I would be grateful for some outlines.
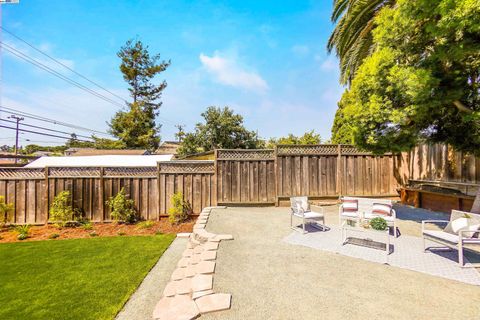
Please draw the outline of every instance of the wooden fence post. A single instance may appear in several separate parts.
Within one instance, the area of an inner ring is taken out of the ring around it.
[[[337,147],[338,156],[337,157],[336,184],[336,192],[338,196],[341,196],[343,191],[342,188],[342,173],[341,162],[342,164],[341,157],[341,145],[340,143]]]
[[[278,186],[278,147],[276,144],[274,147],[274,167],[275,185],[275,199],[276,197],[275,206],[278,207],[279,205]]]
[[[45,225],[49,224],[48,223],[49,217],[49,168],[47,165],[44,170],[44,189],[45,187],[44,194],[45,199],[44,202],[45,207],[44,209],[46,213],[46,218]]]
[[[218,155],[218,150],[216,149],[214,149],[214,188],[216,203],[214,204],[215,206],[218,205],[219,201],[218,194],[219,196],[218,187],[219,183],[218,182],[219,177],[218,172],[218,164],[217,166],[218,160],[217,161]]]
[[[105,199],[104,191],[105,187],[104,186],[104,167],[99,167],[100,171],[100,199],[101,203],[102,223],[105,219]]]
[[[158,200],[157,198],[158,206],[158,221],[160,221],[161,211],[161,191],[160,174],[160,164],[161,163],[157,162],[157,184]]]

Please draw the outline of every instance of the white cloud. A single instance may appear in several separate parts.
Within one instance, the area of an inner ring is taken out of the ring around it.
[[[244,67],[239,65],[236,60],[223,57],[216,51],[212,57],[202,54],[200,54],[199,58],[204,68],[213,75],[216,81],[222,84],[251,91],[260,92],[264,92],[268,90],[268,84],[256,71],[249,71]]]
[[[324,71],[330,71],[337,70],[338,66],[336,60],[333,58],[331,56],[323,60],[318,56],[317,55],[315,59],[320,62],[320,69]]]
[[[308,46],[304,45],[294,45],[291,49],[293,53],[299,56],[303,56],[307,55],[310,51],[310,49]]]

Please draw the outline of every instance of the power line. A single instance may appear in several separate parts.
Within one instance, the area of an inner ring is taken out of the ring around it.
[[[95,91],[68,77],[65,76],[51,68],[40,62],[30,57],[26,54],[1,41],[0,40],[0,45],[6,50],[12,54],[25,61],[53,75],[81,89],[105,101],[122,108],[125,106]]]
[[[48,54],[37,48],[33,45],[25,40],[14,34],[8,30],[1,26],[0,27],[1,29],[20,41],[27,45],[36,51],[47,57],[75,74],[80,77],[101,89],[107,92],[121,100],[122,102],[126,102],[126,100],[120,96],[110,91],[99,84],[90,79],[64,64]]]
[[[59,136],[41,132],[23,129],[20,129],[19,127],[18,131],[35,134],[46,136],[63,139],[67,139],[67,140],[71,139],[71,137],[67,137]],[[16,128],[0,125],[0,128],[3,128],[12,130],[16,130]],[[86,140],[76,139],[77,141],[84,142],[92,142]]]
[[[89,132],[110,136],[108,133],[76,125],[60,121],[54,119],[36,115],[31,113],[29,113],[16,109],[13,108],[0,105],[0,109],[1,108],[12,113],[19,115],[36,120],[50,123],[79,130]]]
[[[82,137],[84,138],[91,139],[91,137],[77,134],[74,132],[68,132],[56,130],[44,127],[28,124],[22,123],[22,126],[30,127],[32,128],[39,129],[52,132],[65,134],[70,135],[74,134],[78,137]],[[4,119],[0,119],[0,121],[2,121],[10,123],[17,123],[14,121]]]

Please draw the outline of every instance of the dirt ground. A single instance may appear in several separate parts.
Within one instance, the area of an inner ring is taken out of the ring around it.
[[[285,243],[282,239],[293,231],[289,228],[289,208],[229,208],[225,210],[213,210],[206,229],[210,232],[232,234],[235,240],[221,242],[217,257],[214,285],[214,292],[232,293],[232,306],[230,310],[203,315],[202,319],[208,320],[271,319],[351,319],[396,319],[400,320],[447,319],[478,320],[480,313],[480,289],[476,286],[413,271],[345,256],[334,253]],[[407,210],[398,207],[399,225],[402,234],[418,235],[421,229],[419,219],[444,218],[444,214],[429,212]],[[338,225],[338,207],[326,208],[326,224]]]
[[[67,227],[59,228],[53,225],[31,226],[29,230],[29,237],[24,240],[17,240],[18,233],[14,227],[5,227],[0,229],[0,243],[34,241],[51,239],[53,234],[59,235],[54,240],[81,238],[88,238],[94,236],[104,237],[109,236],[116,236],[123,235],[127,236],[138,235],[153,235],[159,233],[165,234],[172,233],[191,232],[194,224],[194,218],[182,224],[176,225],[171,225],[167,218],[162,218],[162,221],[155,221],[153,226],[146,228],[141,228],[139,224],[92,223],[92,229],[86,230],[80,226],[78,227]]]

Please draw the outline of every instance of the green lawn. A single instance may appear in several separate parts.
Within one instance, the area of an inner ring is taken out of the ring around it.
[[[146,275],[173,240],[175,235],[159,235],[160,236],[113,237],[67,240],[55,240],[32,242],[0,244],[0,320],[13,319],[113,319]]]

